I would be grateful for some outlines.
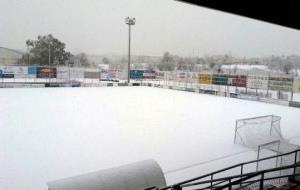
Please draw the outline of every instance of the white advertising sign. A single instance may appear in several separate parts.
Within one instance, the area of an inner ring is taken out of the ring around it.
[[[250,75],[248,75],[247,80],[247,88],[260,89],[268,89],[268,76]]]

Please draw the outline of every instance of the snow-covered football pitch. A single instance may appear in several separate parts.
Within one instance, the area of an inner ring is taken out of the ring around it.
[[[194,177],[244,161],[255,159],[257,155],[254,151],[233,143],[235,120],[239,119],[272,114],[282,116],[281,127],[284,137],[296,144],[300,144],[300,109],[257,102],[172,90],[149,87],[102,87],[100,88],[56,88],[0,89],[0,189],[18,190],[23,189],[39,190],[47,189],[46,182],[57,179],[121,165],[151,158],[155,159],[160,165],[165,173],[168,185],[170,184]]]

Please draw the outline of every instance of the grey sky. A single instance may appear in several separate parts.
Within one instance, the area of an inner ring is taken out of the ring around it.
[[[210,54],[219,54],[230,53],[235,56],[262,56],[274,54],[300,54],[300,31],[295,30],[246,18],[204,8],[170,0],[47,0],[0,0],[0,46],[18,49],[25,49],[25,39],[36,39],[37,35],[51,33],[62,41],[66,43],[68,50],[74,53],[85,52],[91,54],[103,54],[108,53],[127,54],[128,29],[124,22],[124,17],[133,16],[138,20],[133,28],[132,53],[138,55],[162,55],[166,51],[184,56]]]

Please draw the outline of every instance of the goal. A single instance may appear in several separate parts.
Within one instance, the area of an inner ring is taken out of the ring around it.
[[[241,144],[245,146],[253,149],[257,149],[259,145],[265,144],[274,141],[283,139],[280,126],[280,122],[281,118],[280,116],[272,115],[265,115],[267,116],[263,116],[236,120],[235,132],[234,139],[234,143],[239,144]]]
[[[257,159],[265,158],[266,157],[291,152],[295,150],[299,149],[299,146],[288,142],[283,136],[281,132],[280,122],[281,118],[280,116],[272,115],[267,115],[258,117],[242,119],[236,121],[234,143],[243,145],[256,151],[257,151]],[[277,157],[270,161],[270,160],[259,162],[257,162],[256,171],[269,168],[289,165],[295,163],[295,155],[286,155],[279,158]],[[292,171],[284,171],[284,173],[290,174]],[[297,160],[300,160],[299,156],[298,154]],[[282,175],[282,173],[279,174]]]
[[[278,140],[274,141],[264,144],[258,146],[257,153],[257,160],[270,156],[279,155],[293,151],[299,149],[299,145],[292,144],[287,141],[282,139],[283,140]],[[256,163],[256,171],[257,171],[274,168],[275,167],[279,167],[286,166],[294,164],[300,160],[300,155],[298,154],[287,154],[282,156],[273,158],[273,159],[264,160]],[[293,174],[294,170],[293,168],[289,169],[281,170],[280,171],[268,173],[268,177],[273,177],[278,176],[289,175]]]

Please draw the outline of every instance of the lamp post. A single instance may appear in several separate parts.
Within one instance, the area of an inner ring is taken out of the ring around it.
[[[69,76],[69,81],[68,81],[71,87],[72,87],[72,83],[71,72],[71,68],[69,67],[73,67],[74,63],[74,57],[69,54],[68,66]]]
[[[48,48],[48,59],[49,67],[48,65],[49,71],[48,75],[49,77],[49,87],[50,85],[51,75],[50,77],[51,71],[50,65],[51,57],[51,45],[49,41]]]
[[[136,21],[136,20],[133,16],[133,18],[128,17],[126,18],[125,19],[125,23],[129,26],[128,30],[129,28],[129,34],[128,49],[128,71],[127,82],[129,85],[130,81],[130,56],[131,40],[131,25],[134,25]]]
[[[30,51],[29,47],[27,47],[28,59],[28,66],[30,66]]]

